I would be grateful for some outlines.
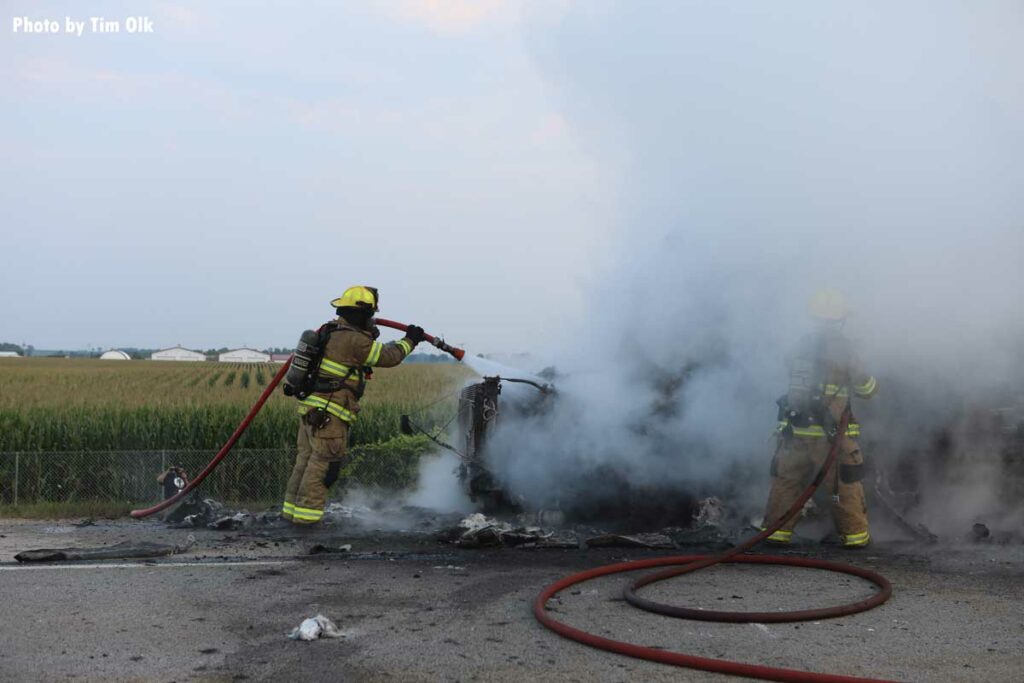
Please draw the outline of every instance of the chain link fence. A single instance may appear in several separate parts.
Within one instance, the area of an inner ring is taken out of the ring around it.
[[[216,454],[215,450],[146,450],[142,451],[86,451],[0,452],[0,505],[25,505],[41,503],[119,502],[137,504],[154,502],[163,498],[163,488],[157,481],[158,476],[172,466],[182,466],[190,479],[196,476]],[[295,449],[246,449],[236,448],[200,486],[200,495],[229,503],[278,503],[282,498],[295,458]],[[385,448],[371,446],[353,449],[342,470],[342,485],[391,489],[407,488],[415,483],[418,459],[427,450],[419,441],[411,440]]]

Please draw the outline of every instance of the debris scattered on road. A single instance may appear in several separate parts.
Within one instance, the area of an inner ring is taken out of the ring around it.
[[[676,547],[698,547],[708,549],[725,549],[733,547],[736,535],[741,535],[746,531],[756,532],[754,530],[742,529],[732,533],[720,526],[709,524],[693,528],[669,527],[662,529],[660,533],[670,538]]]
[[[655,549],[668,549],[690,546],[718,549],[732,547],[734,543],[728,530],[714,521],[721,517],[721,504],[716,498],[704,500],[698,514],[700,521],[692,528],[668,527],[657,532],[625,533],[606,533],[599,529],[581,530],[546,529],[538,526],[519,526],[477,513],[465,517],[456,525],[437,534],[438,540],[451,543],[462,548],[475,549],[497,547],[545,548],[632,547]]]
[[[358,504],[350,505],[345,505],[340,503],[332,502],[327,505],[325,511],[325,515],[330,515],[340,519],[367,518],[371,517],[375,514],[373,510],[367,506]]]
[[[879,470],[874,487],[875,499],[878,509],[883,513],[902,530],[917,540],[930,544],[938,543],[938,536],[933,533],[922,523],[913,524],[907,520],[906,514],[917,503],[916,499],[910,499],[905,495],[900,495],[893,491],[883,471]]]
[[[350,552],[352,548],[352,544],[346,544],[339,546],[330,546],[320,543],[309,546],[307,553],[309,555],[324,554],[337,554]]]
[[[518,547],[576,548],[579,544],[575,534],[567,534],[561,537],[540,527],[526,526],[513,527],[511,524],[487,517],[481,513],[474,513],[462,519],[456,527],[447,530],[438,535],[439,540],[451,542],[461,548]]]
[[[172,507],[166,514],[163,520],[176,528],[207,528],[215,530],[234,530],[245,529],[256,526],[269,526],[279,521],[280,516],[277,512],[253,514],[245,510],[235,511],[228,508],[217,500],[210,498],[200,500],[195,497],[189,497]]]
[[[633,535],[605,534],[586,539],[585,542],[588,547],[637,547],[653,549],[666,549],[675,548],[676,544],[667,535],[659,533],[642,533]]]
[[[15,559],[19,562],[48,562],[117,559],[131,559],[161,557],[183,552],[193,545],[196,539],[190,535],[187,544],[183,546],[145,542],[123,542],[111,546],[86,548],[42,549],[24,551],[15,555]]]
[[[510,524],[486,517],[481,513],[474,513],[464,518],[454,527],[439,534],[442,539],[450,541],[461,547],[476,548],[501,546],[501,534],[510,532],[512,528]]]
[[[330,619],[321,614],[318,614],[313,617],[305,619],[299,626],[293,629],[287,637],[293,640],[312,641],[321,638],[338,638],[344,635]]]
[[[229,530],[238,529],[251,526],[254,520],[253,516],[246,512],[239,512],[222,516],[205,525],[209,528],[217,530]]]
[[[993,529],[986,523],[980,521],[973,524],[971,529],[966,538],[969,542],[985,544],[1006,545],[1017,543],[1024,542],[1024,535],[1017,531],[1012,531],[1004,529]]]
[[[394,501],[376,499],[370,493],[348,496],[370,504],[364,504],[350,500],[347,504],[331,503],[327,505],[322,523],[334,525],[351,532],[394,532],[420,534],[434,534],[438,528],[445,528],[457,523],[461,516],[457,513],[442,512],[427,508],[409,505],[396,505]]]
[[[182,522],[189,516],[203,513],[209,508],[216,506],[218,509],[222,507],[219,503],[211,499],[202,500],[198,498],[198,494],[194,492],[169,508],[164,513],[162,517],[163,521],[170,524],[177,524]]]
[[[725,510],[725,507],[719,498],[713,496],[698,501],[693,517],[694,521],[700,526],[716,526],[722,523]]]

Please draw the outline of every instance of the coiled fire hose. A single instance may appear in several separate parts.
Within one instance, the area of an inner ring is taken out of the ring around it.
[[[599,567],[568,576],[544,588],[533,604],[534,615],[541,624],[562,636],[592,647],[636,658],[677,666],[764,680],[806,683],[893,683],[883,680],[771,667],[673,652],[605,638],[573,627],[552,617],[547,609],[547,603],[560,591],[598,577],[656,567],[673,567],[638,579],[627,585],[623,595],[629,603],[639,608],[668,616],[709,621],[741,623],[788,622],[837,617],[864,611],[882,604],[891,596],[892,587],[888,580],[876,572],[846,564],[806,558],[768,555],[740,555],[760,543],[798,514],[823,481],[838,458],[840,436],[846,433],[851,413],[848,406],[842,415],[828,455],[812,482],[781,518],[763,531],[724,553],[713,555],[684,555],[618,563]],[[873,583],[880,590],[869,598],[845,605],[791,612],[734,612],[693,609],[654,602],[638,596],[637,590],[653,583],[710,567],[723,562],[779,565],[819,569],[853,575]]]
[[[133,518],[140,519],[164,510],[180,501],[197,488],[228,454],[253,420],[287,372],[292,360],[291,355],[283,364],[264,389],[252,407],[222,447],[204,469],[178,493],[154,506],[144,509],[134,510],[129,513]],[[461,361],[465,353],[464,350],[449,345],[439,338],[424,333],[424,338],[427,342],[444,351]],[[408,325],[389,320],[381,319],[373,319],[377,325],[405,331]]]

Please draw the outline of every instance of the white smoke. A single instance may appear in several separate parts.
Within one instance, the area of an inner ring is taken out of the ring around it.
[[[1015,2],[795,3],[580,3],[556,29],[539,25],[532,47],[565,116],[612,181],[618,202],[616,264],[588,288],[590,308],[568,347],[556,350],[561,402],[542,422],[505,426],[491,447],[494,465],[514,493],[539,504],[565,495],[581,472],[610,471],[633,482],[721,487],[722,479],[759,478],[749,507],[763,505],[776,397],[785,391],[784,359],[808,327],[805,302],[821,286],[844,290],[855,308],[846,328],[882,388],[874,405],[858,405],[869,456],[894,459],[915,448],[930,458],[936,431],[951,423],[964,450],[964,407],[990,412],[1023,393],[1024,323],[1024,207],[1019,198],[1024,175],[1024,96],[1018,68],[1024,61],[1024,5]],[[979,515],[992,491],[988,485],[959,489],[965,516]]]
[[[456,475],[459,465],[459,458],[447,450],[420,459],[417,486],[405,500],[405,504],[429,509],[441,512],[468,512],[473,510],[473,505],[462,488]]]

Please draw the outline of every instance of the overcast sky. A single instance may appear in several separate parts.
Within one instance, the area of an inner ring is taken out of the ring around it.
[[[0,339],[40,347],[287,346],[333,313],[326,303],[353,282],[379,286],[383,316],[419,324],[479,353],[557,347],[574,354],[600,343],[601,330],[624,323],[658,340],[692,336],[707,326],[692,311],[731,287],[743,318],[800,314],[808,291],[822,283],[849,289],[876,338],[944,337],[949,326],[994,338],[993,326],[1024,328],[1022,157],[1024,146],[1024,5],[1018,0],[791,1],[605,0],[394,0],[338,2],[5,2],[0,43],[0,231]],[[19,17],[64,24],[67,17],[88,23],[83,36],[14,32]],[[91,33],[92,16],[122,21],[122,33]],[[154,33],[127,34],[127,16],[149,18]]]
[[[138,346],[291,346],[302,329],[320,324],[333,313],[326,303],[351,283],[366,283],[382,289],[382,316],[420,324],[476,351],[518,350],[580,310],[581,289],[593,275],[610,222],[610,190],[597,162],[589,157],[539,74],[529,49],[528,32],[559,20],[565,3],[543,3],[525,10],[519,2],[406,0],[391,2],[33,2],[5,0],[0,46],[2,244],[0,340],[51,348]],[[87,21],[84,35],[14,33],[14,20],[19,18]],[[92,15],[123,21],[119,35],[90,33]],[[127,34],[124,19],[140,15],[152,19],[153,34]]]

